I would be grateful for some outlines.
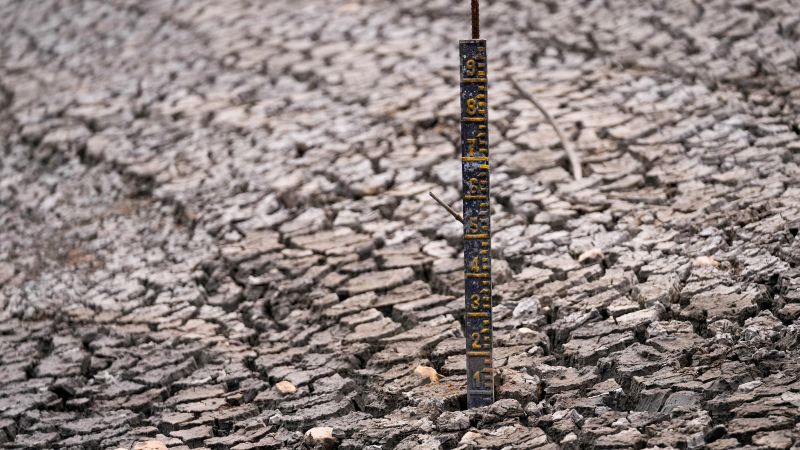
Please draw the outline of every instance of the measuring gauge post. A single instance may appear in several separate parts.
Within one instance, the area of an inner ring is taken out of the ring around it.
[[[464,233],[463,238],[465,271],[465,321],[468,407],[473,408],[491,404],[494,400],[494,372],[493,368],[491,247],[490,200],[490,173],[487,66],[486,41],[478,39],[460,41],[459,49],[460,59],[461,150]]]

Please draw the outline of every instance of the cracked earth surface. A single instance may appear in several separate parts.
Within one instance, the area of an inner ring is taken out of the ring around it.
[[[247,1],[0,0],[0,374],[0,444],[6,448],[167,448],[253,449],[331,447],[343,449],[602,448],[791,448],[799,440],[800,238],[800,76],[800,15],[796,2],[779,0],[490,2],[482,9],[484,35],[489,41],[493,173],[492,177],[497,399],[493,406],[465,412],[461,226],[427,197],[429,189],[459,210],[457,39],[468,37],[467,3],[448,0],[251,2]],[[534,107],[515,91],[511,79],[533,94],[560,124],[583,158],[584,180],[573,181],[558,137]],[[429,366],[442,375],[437,383],[414,369]]]

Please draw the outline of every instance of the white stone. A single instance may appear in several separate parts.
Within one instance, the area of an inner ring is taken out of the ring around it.
[[[275,386],[279,393],[283,395],[287,395],[295,393],[297,389],[291,382],[285,380],[278,382]]]
[[[146,441],[138,442],[134,445],[133,450],[167,450],[167,446],[163,442],[156,440],[150,440]]]
[[[333,434],[333,427],[314,427],[305,432],[305,439],[308,444],[317,445],[328,445],[336,442],[337,441]]]

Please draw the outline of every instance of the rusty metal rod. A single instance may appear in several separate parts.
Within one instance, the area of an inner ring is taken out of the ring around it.
[[[479,8],[479,0],[471,0],[471,13],[472,35],[472,39],[476,40],[480,38],[480,31]]]

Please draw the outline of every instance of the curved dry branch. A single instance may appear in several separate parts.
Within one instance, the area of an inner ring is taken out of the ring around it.
[[[581,162],[578,154],[570,142],[565,137],[562,131],[558,125],[540,103],[529,92],[522,88],[516,80],[512,76],[507,76],[512,85],[523,98],[529,101],[542,113],[546,120],[553,128],[558,136],[570,161],[574,178],[578,180],[582,179],[582,175]]]

